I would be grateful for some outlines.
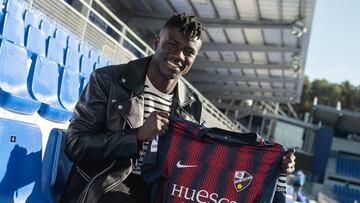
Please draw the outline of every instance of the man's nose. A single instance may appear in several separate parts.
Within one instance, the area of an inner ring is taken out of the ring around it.
[[[185,57],[183,49],[178,49],[173,53],[177,56],[175,57],[179,57],[181,60],[185,60]]]

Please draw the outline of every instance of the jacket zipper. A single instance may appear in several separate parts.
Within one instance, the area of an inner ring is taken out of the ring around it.
[[[80,175],[88,182],[90,181],[90,177],[82,170],[77,166],[76,165],[76,170],[79,174]]]
[[[112,164],[101,172],[99,173],[95,176],[94,177],[88,184],[88,186],[86,188],[84,196],[82,201],[80,202],[84,203],[89,189],[91,184],[92,184],[95,179],[104,173],[108,170],[114,165],[116,161],[113,161]]]
[[[132,167],[131,169],[125,177],[117,181],[111,185],[106,188],[104,192],[105,193],[109,191],[115,187],[129,176],[133,169],[134,169],[135,165],[133,164],[133,160],[131,159],[130,158]],[[125,128],[127,122],[125,121],[123,124],[122,129],[126,129]],[[132,94],[131,97],[133,94],[132,92]]]
[[[183,107],[189,104],[194,102],[195,100],[196,102],[196,99],[192,99],[190,100],[189,100],[181,105],[179,104],[180,107]]]
[[[130,158],[132,167],[131,169],[123,178],[117,181],[111,185],[106,188],[104,192],[105,193],[113,189],[114,188],[128,177],[131,173],[134,168],[135,165],[133,164],[133,160],[131,159]]]
[[[192,119],[192,121],[199,124],[199,122],[190,114],[180,105],[179,104],[179,109]]]

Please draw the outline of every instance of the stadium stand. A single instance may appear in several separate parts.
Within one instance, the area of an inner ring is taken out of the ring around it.
[[[360,191],[359,189],[351,188],[347,185],[343,185],[345,186],[335,184],[333,187],[333,191],[337,198],[341,203],[353,203],[360,200]]]
[[[337,157],[336,162],[336,173],[343,175],[352,177],[356,178],[360,178],[360,161],[358,160],[351,159],[349,158]]]

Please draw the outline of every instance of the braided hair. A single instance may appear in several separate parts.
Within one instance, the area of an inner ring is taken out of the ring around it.
[[[179,14],[175,13],[172,17],[167,20],[163,27],[163,28],[170,27],[180,27],[180,32],[184,35],[182,36],[189,35],[191,39],[202,39],[202,34],[205,29],[202,24],[198,21],[197,20],[195,16],[186,16],[185,13]]]

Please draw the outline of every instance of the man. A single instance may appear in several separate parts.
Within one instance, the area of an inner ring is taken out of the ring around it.
[[[165,24],[160,33],[155,39],[155,55],[146,58],[131,61],[127,64],[111,66],[95,70],[91,75],[89,82],[83,92],[76,106],[73,117],[68,130],[66,149],[67,155],[74,163],[60,202],[135,202],[144,203],[149,202],[148,190],[140,174],[139,166],[148,142],[159,136],[164,135],[167,129],[169,115],[175,115],[196,122],[200,122],[202,106],[197,96],[178,79],[189,71],[202,44],[202,33],[204,29],[194,16],[185,16],[185,14],[175,14]],[[283,162],[283,167],[289,172],[293,172],[294,160],[294,154],[290,152]]]

